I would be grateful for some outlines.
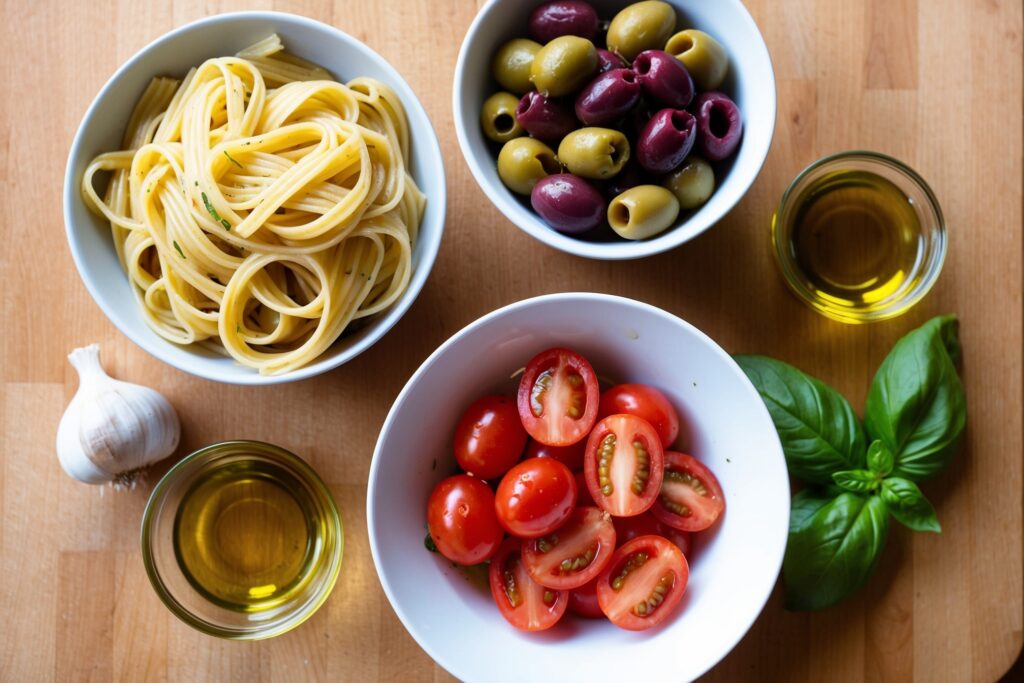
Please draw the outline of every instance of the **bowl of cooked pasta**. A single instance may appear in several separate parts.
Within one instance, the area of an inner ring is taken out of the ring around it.
[[[89,292],[116,327],[147,352],[177,368],[211,380],[242,384],[270,384],[310,377],[344,364],[379,340],[409,308],[426,281],[441,243],[446,199],[442,154],[429,118],[408,84],[379,54],[337,29],[305,17],[273,12],[242,12],[209,17],[172,31],[144,48],[118,69],[90,105],[74,139],[67,164],[63,200],[67,236],[75,264]]]

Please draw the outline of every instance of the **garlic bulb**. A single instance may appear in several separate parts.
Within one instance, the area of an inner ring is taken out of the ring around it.
[[[162,395],[150,388],[113,379],[104,372],[99,359],[99,345],[93,344],[73,351],[67,356],[79,375],[79,387],[60,422],[57,435],[57,452],[62,467],[71,477],[90,484],[113,482],[131,484],[140,469],[173,453],[177,447],[180,435],[180,422],[172,406]]]

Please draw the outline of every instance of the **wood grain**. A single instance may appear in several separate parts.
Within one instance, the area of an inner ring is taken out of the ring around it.
[[[786,613],[777,590],[745,640],[712,672],[708,680],[992,681],[1008,669],[1024,641],[1022,509],[1022,316],[1022,9],[1019,0],[853,0],[842,2],[749,0],[774,57],[780,99],[776,138],[764,170],[747,196],[719,226],[674,252],[637,263],[591,263],[544,248],[501,218],[472,180],[455,141],[450,105],[451,76],[459,43],[478,6],[474,0],[203,1],[83,3],[11,0],[1,5],[6,37],[0,44],[0,67],[9,96],[0,100],[0,214],[3,321],[0,450],[0,680],[254,680],[449,681],[404,631],[379,588],[372,564],[364,520],[365,486],[373,443],[390,403],[415,367],[446,337],[489,310],[528,296],[564,290],[606,291],[642,299],[686,318],[732,351],[760,352],[785,359],[834,384],[860,406],[877,364],[899,336],[938,312],[960,315],[970,417],[965,445],[950,470],[924,486],[945,528],[941,537],[896,530],[872,582],[853,600],[821,614]],[[411,82],[438,130],[448,171],[449,213],[444,244],[430,280],[413,308],[385,339],[350,364],[321,378],[283,387],[251,389],[206,383],[160,364],[119,335],[87,296],[64,245],[60,198],[67,149],[84,109],[110,74],[139,48],[173,27],[215,12],[257,8],[297,12],[337,25],[383,54]],[[80,485],[60,472],[53,448],[56,425],[77,381],[64,356],[74,345],[101,342],[107,367],[116,376],[159,387],[177,407],[185,427],[180,453],[233,436],[268,440],[303,455],[323,475],[342,507],[347,548],[341,578],[326,607],[300,629],[267,643],[224,643],[198,634],[172,617],[151,591],[138,553],[138,522],[152,482],[119,495]],[[769,251],[768,228],[774,205],[796,172],[822,154],[864,146],[901,157],[928,178],[943,205],[951,235],[945,271],[932,294],[904,318],[853,328],[825,320],[789,296],[777,274]]]

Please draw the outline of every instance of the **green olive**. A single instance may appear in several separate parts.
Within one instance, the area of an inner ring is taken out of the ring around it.
[[[513,39],[503,44],[496,53],[492,62],[492,75],[502,88],[520,96],[533,89],[530,79],[531,67],[535,57],[542,47],[539,43],[526,39]]]
[[[705,91],[718,89],[724,80],[728,71],[729,62],[727,53],[723,46],[711,36],[699,30],[690,29],[674,34],[665,45],[665,51],[677,57],[685,66],[700,89]]]
[[[533,138],[521,137],[507,141],[499,152],[497,164],[498,174],[505,185],[514,192],[524,195],[530,195],[537,181],[547,176],[561,172],[561,166],[550,147]]]
[[[531,65],[531,79],[534,87],[543,94],[554,97],[564,96],[581,89],[596,72],[598,67],[598,61],[596,49],[590,41],[580,37],[567,35],[553,39],[540,49]]]
[[[663,185],[675,195],[679,202],[681,208],[685,210],[696,208],[702,205],[710,198],[715,188],[715,180],[713,171],[709,163],[701,157],[694,155],[690,155],[681,167],[668,175],[663,181]]]
[[[642,240],[663,232],[674,223],[679,213],[679,203],[674,194],[665,188],[657,185],[640,185],[627,190],[615,197],[609,205],[607,215],[608,221],[613,230],[623,238],[633,240]]]
[[[667,3],[659,0],[648,0],[629,5],[616,14],[609,25],[606,40],[608,49],[631,61],[642,51],[650,49],[662,49],[675,29],[676,17],[673,7]]]
[[[503,143],[526,134],[519,124],[516,118],[515,113],[519,98],[507,92],[499,92],[489,97],[482,106],[480,120],[484,134],[493,141]]]
[[[630,157],[630,145],[624,134],[617,130],[595,127],[584,127],[571,132],[562,139],[558,149],[559,160],[575,175],[591,179],[604,179],[613,177],[621,170]]]

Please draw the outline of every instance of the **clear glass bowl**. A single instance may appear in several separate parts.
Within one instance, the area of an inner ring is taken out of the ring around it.
[[[326,600],[336,581],[341,565],[343,546],[342,524],[330,492],[310,466],[292,453],[270,444],[253,441],[228,441],[211,445],[190,454],[168,471],[155,488],[145,508],[141,532],[142,553],[147,573],[158,596],[177,617],[203,633],[227,639],[246,640],[269,638],[291,630],[311,616]],[[316,525],[310,531],[301,581],[287,599],[266,609],[244,610],[213,598],[194,584],[179,562],[174,541],[179,507],[198,482],[224,468],[244,466],[254,462],[266,463],[286,475],[292,487],[298,487],[297,503],[306,511],[307,523]]]
[[[785,192],[772,221],[773,251],[785,282],[797,297],[815,310],[830,318],[847,323],[863,323],[892,318],[905,312],[923,298],[935,283],[943,266],[947,248],[946,227],[941,209],[935,195],[921,176],[902,162],[880,153],[865,151],[848,151],[825,157],[813,163],[800,173]],[[917,215],[921,230],[918,246],[918,255],[912,271],[905,274],[903,285],[879,299],[863,305],[854,305],[828,297],[812,284],[810,277],[799,265],[792,243],[795,214],[805,198],[806,192],[831,173],[861,171],[878,175],[894,184],[908,199]]]

